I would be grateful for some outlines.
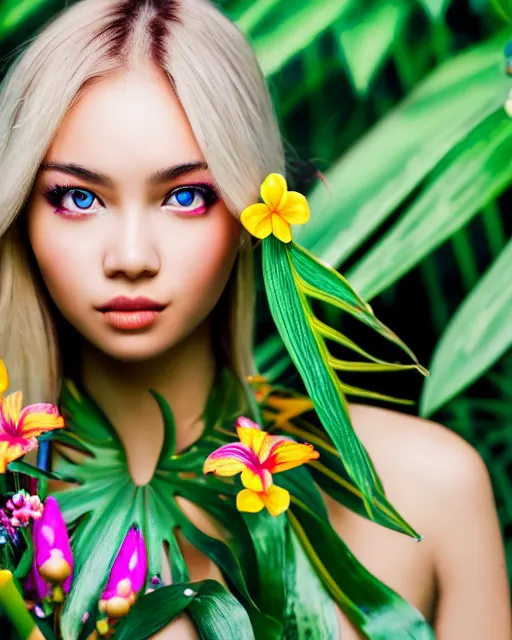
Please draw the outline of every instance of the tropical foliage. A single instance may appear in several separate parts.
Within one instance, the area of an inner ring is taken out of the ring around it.
[[[251,39],[270,84],[288,149],[290,169],[300,190],[308,192],[312,214],[310,222],[294,234],[300,244],[343,273],[361,296],[371,301],[379,316],[402,336],[432,373],[428,379],[401,374],[401,394],[419,400],[420,412],[451,425],[480,449],[491,471],[508,545],[509,566],[512,570],[512,499],[505,479],[512,467],[512,442],[509,429],[512,388],[512,361],[509,353],[512,340],[512,264],[511,220],[504,215],[510,203],[512,124],[503,109],[512,81],[505,73],[504,47],[511,35],[508,0],[341,0],[332,3],[319,0],[225,0],[221,5]],[[0,4],[0,50],[6,66],[20,44],[57,11],[71,3],[60,0],[3,0]],[[259,328],[259,368],[273,380],[290,379],[292,369],[280,338],[269,331],[265,311],[261,312]],[[342,310],[327,308],[317,300],[315,310],[340,330],[348,321]],[[374,386],[382,394],[393,392],[389,382],[376,376]],[[309,181],[312,163],[322,172],[324,180]],[[383,360],[394,358],[384,351]]]

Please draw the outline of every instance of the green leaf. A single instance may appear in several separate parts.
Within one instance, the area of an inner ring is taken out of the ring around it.
[[[139,597],[126,619],[116,627],[115,640],[145,640],[151,637],[163,628],[187,608],[197,593],[198,586],[204,583],[193,583],[189,584],[175,584],[159,588],[151,593]],[[185,595],[187,589],[191,589],[195,595]]]
[[[475,380],[504,354],[512,344],[512,239],[505,248],[455,314],[443,334],[436,348],[432,362],[432,375],[425,385],[422,396],[420,410],[422,415],[429,416]]]
[[[205,580],[199,588],[197,594],[188,606],[188,611],[192,617],[197,628],[201,640],[225,640],[233,637],[233,630],[236,629],[236,640],[253,640],[255,637],[249,617],[242,605],[219,583],[213,580]]]
[[[369,640],[411,640],[435,640],[432,631],[420,613],[389,588],[378,580],[363,567],[336,533],[330,524],[320,519],[304,505],[294,499],[288,515],[292,527],[307,555],[327,590],[357,629],[361,629]]]
[[[347,275],[350,282],[366,299],[371,299],[383,291],[420,262],[423,257],[438,247],[482,209],[488,201],[498,196],[512,180],[512,173],[509,160],[512,156],[512,121],[501,109],[478,127],[446,157],[432,179],[414,203],[394,226],[355,266]]]
[[[150,390],[151,393],[159,406],[163,419],[164,437],[164,441],[158,461],[158,466],[160,465],[172,457],[175,452],[176,442],[176,434],[174,417],[169,405],[163,396],[154,390]]]
[[[319,418],[340,454],[342,463],[356,486],[360,491],[370,518],[375,519],[375,499],[388,506],[381,482],[365,449],[355,434],[349,418],[348,409],[341,384],[329,361],[329,354],[322,336],[315,325],[309,303],[292,265],[294,249],[271,236],[263,240],[263,272],[271,313],[287,349],[302,378],[309,396],[313,402]],[[331,283],[343,283],[341,276],[315,262],[319,280],[325,275],[325,281]],[[343,299],[339,304],[356,310],[356,295],[347,287],[343,287]],[[404,522],[403,532],[409,534],[412,528]],[[312,269],[311,262],[307,260],[306,265]],[[361,318],[366,316],[364,312],[360,311]],[[366,315],[371,313],[365,308]]]
[[[67,480],[62,475],[54,472],[45,471],[44,469],[39,468],[20,460],[16,460],[8,464],[8,471],[22,473],[31,477],[39,479],[44,479]]]
[[[356,14],[340,35],[340,42],[345,60],[354,89],[361,95],[366,95],[373,80],[384,63],[394,41],[398,38],[411,7],[407,0],[379,0],[369,6],[361,6]]]
[[[509,23],[512,22],[512,0],[491,0],[492,5],[500,17]]]
[[[295,240],[331,265],[337,265],[353,253],[387,218],[403,200],[449,151],[480,123],[496,110],[501,109],[510,88],[510,81],[503,72],[503,47],[508,35],[501,36],[461,54],[434,71],[416,90],[371,130],[325,173],[328,189],[321,182],[309,198],[312,214],[309,223],[294,230]],[[467,87],[471,87],[471,99],[468,100]]]
[[[48,0],[4,0],[0,5],[0,40],[4,39],[10,35],[14,30],[20,26],[31,16],[44,6],[46,5]]]
[[[288,539],[286,572],[288,577],[286,618],[287,624],[282,637],[297,640],[332,640],[340,637],[339,626],[334,601],[329,595],[309,561],[293,530],[291,530]]]
[[[348,11],[356,0],[337,0],[337,2],[318,2],[318,0],[303,0],[299,3],[282,3],[282,12],[273,29],[268,29],[255,38],[252,43],[263,71],[268,78],[281,70],[289,60],[299,53]]]
[[[431,19],[437,21],[443,18],[446,11],[450,3],[450,0],[420,0]]]

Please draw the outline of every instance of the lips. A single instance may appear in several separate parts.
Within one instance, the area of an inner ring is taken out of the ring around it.
[[[113,299],[96,309],[103,312],[116,311],[123,311],[127,312],[134,311],[160,311],[164,309],[166,305],[157,302],[146,297],[129,298],[124,296],[120,296]]]

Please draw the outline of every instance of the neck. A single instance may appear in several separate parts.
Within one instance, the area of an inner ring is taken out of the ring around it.
[[[164,439],[163,421],[157,404],[147,389],[154,389],[164,397],[171,407],[175,419],[177,452],[184,449],[200,437],[203,426],[201,417],[215,378],[216,364],[209,322],[205,322],[178,345],[156,358],[141,362],[125,362],[113,359],[88,343],[83,346],[80,369],[81,384],[102,409],[117,431],[126,452],[128,467],[135,483],[141,485],[146,484],[153,476]]]

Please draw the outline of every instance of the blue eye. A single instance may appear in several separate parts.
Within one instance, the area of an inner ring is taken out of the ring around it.
[[[85,209],[90,207],[94,201],[94,196],[90,192],[82,190],[75,189],[70,192],[71,198],[74,204],[80,208]]]
[[[180,205],[186,206],[190,206],[194,200],[194,196],[191,189],[187,189],[175,194],[177,200]]]
[[[48,189],[45,196],[49,203],[55,208],[57,213],[71,215],[92,214],[99,213],[102,208],[102,204],[97,196],[89,190],[73,186],[55,185]],[[96,200],[100,206],[93,207]]]
[[[182,187],[176,189],[167,196],[165,203],[168,208],[172,207],[177,214],[186,215],[201,215],[207,212],[208,208],[215,203],[218,198],[217,192],[210,186],[205,184]]]

